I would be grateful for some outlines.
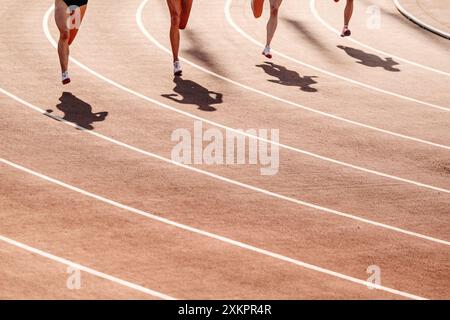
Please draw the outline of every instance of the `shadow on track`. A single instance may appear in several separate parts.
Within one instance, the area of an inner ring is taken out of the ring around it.
[[[97,122],[104,121],[108,114],[108,112],[104,112],[92,113],[92,109],[91,105],[78,98],[69,92],[63,92],[62,96],[58,100],[62,102],[55,107],[64,113],[63,119],[67,121],[75,124],[79,126],[88,130],[94,130],[92,123]],[[50,114],[54,111],[50,109],[46,112]],[[51,116],[49,117],[59,120]]]
[[[208,43],[202,40],[202,35],[196,33],[191,30],[184,30],[183,34],[187,40],[186,42],[188,46],[183,52],[183,55],[190,60],[194,61],[198,64],[206,66],[210,70],[216,73],[219,73],[227,77],[227,69],[221,67],[218,63],[219,59],[210,52],[212,51],[206,51],[202,49],[208,47]]]
[[[362,50],[340,45],[338,45],[337,48],[344,50],[347,55],[359,61],[355,62],[369,67],[375,68],[380,67],[387,71],[394,72],[399,72],[402,70],[393,67],[400,64],[395,61],[389,57],[384,59],[374,54],[370,54],[363,51]]]
[[[319,49],[317,53],[322,54],[326,52],[332,55],[332,53],[327,49],[327,45],[321,41],[320,37],[316,37],[314,30],[308,27],[308,25],[301,22],[297,20],[282,17],[281,20],[297,31],[301,36],[303,41],[314,46]]]
[[[278,80],[267,80],[271,82],[286,86],[292,86],[299,87],[301,91],[308,92],[317,92],[318,90],[310,86],[318,83],[312,78],[318,78],[315,76],[305,76],[301,77],[297,71],[290,70],[283,66],[275,64],[271,62],[266,62],[263,64],[257,65],[255,66],[261,68],[269,75],[278,78]]]
[[[180,104],[197,105],[199,110],[206,111],[216,111],[216,108],[211,105],[218,104],[223,104],[223,94],[211,91],[197,83],[191,80],[185,80],[180,77],[175,77],[173,81],[176,85],[173,90],[176,93],[168,94],[162,94],[162,96]],[[182,97],[179,99],[175,97],[181,96]]]

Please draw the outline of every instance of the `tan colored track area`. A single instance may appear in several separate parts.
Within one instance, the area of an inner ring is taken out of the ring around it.
[[[81,29],[71,49],[70,73],[73,83],[62,87],[57,52],[53,45],[58,36],[51,9],[53,0],[27,1],[3,0],[0,9],[0,244],[0,299],[450,299],[450,42],[413,25],[396,10],[391,0],[356,0],[351,39],[340,38],[333,29],[340,30],[345,1],[283,0],[277,33],[272,44],[274,59],[268,60],[261,55],[269,9],[267,2],[262,18],[254,19],[248,0],[195,0],[187,29],[181,32],[182,78],[173,79],[169,37],[170,18],[165,0],[91,0]],[[224,134],[236,129],[279,129],[279,141],[268,148],[279,148],[279,165],[275,175],[262,175],[260,164],[180,164],[172,160],[172,133],[184,128],[193,135],[200,120],[204,131],[211,129]],[[450,8],[448,1],[419,1],[431,11]],[[381,23],[375,28],[370,13],[380,13]]]
[[[446,1],[420,0],[400,0],[399,2],[403,7],[405,9],[415,17],[427,24],[433,27],[450,34],[450,23],[449,19],[450,15],[450,8]]]

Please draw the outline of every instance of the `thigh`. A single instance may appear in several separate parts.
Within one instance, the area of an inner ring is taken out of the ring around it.
[[[75,38],[81,25],[81,23],[84,17],[86,11],[87,5],[83,5],[75,10],[72,14],[70,18],[72,24],[70,27],[69,45],[71,45]]]
[[[83,5],[79,7],[79,11],[78,14],[80,14],[80,15],[79,19],[80,23],[82,22],[86,12],[87,6],[88,5]]]
[[[171,16],[180,16],[182,9],[182,0],[167,0],[167,2]]]
[[[283,0],[270,0],[270,4],[272,8],[273,7],[277,9],[280,7]]]
[[[180,19],[180,23],[179,28],[181,29],[185,29],[188,23],[192,6],[193,0],[182,0],[182,9]]]
[[[55,18],[56,24],[60,32],[69,32],[68,21],[70,13],[68,7],[64,1],[62,0],[55,0]]]
[[[192,6],[193,0],[183,0],[181,1],[182,3],[182,9],[184,10],[185,8],[190,11],[190,9]]]

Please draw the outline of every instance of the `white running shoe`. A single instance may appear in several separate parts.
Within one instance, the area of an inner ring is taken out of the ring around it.
[[[63,85],[65,85],[71,82],[70,77],[68,71],[66,71],[62,73],[62,81]]]
[[[174,76],[181,76],[182,74],[182,69],[180,61],[175,61],[173,65],[174,69]]]
[[[268,46],[267,45],[264,49],[264,52],[263,50],[262,55],[264,55],[266,58],[271,59],[272,59],[271,48]]]

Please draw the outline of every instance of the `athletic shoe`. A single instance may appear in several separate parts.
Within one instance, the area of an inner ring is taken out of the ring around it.
[[[342,34],[341,32],[341,37],[347,37],[351,35],[351,30],[347,28],[349,27],[345,26],[343,29]]]
[[[174,76],[182,76],[182,70],[181,63],[179,61],[175,61],[173,65],[174,67]]]
[[[271,48],[268,46],[267,45],[264,49],[264,52],[263,50],[262,55],[264,55],[266,58],[271,59],[272,59]]]
[[[65,85],[70,83],[71,81],[71,79],[70,79],[68,71],[66,71],[62,73],[62,84]]]

